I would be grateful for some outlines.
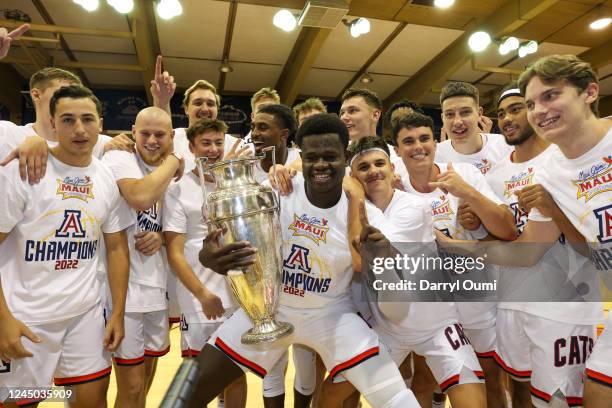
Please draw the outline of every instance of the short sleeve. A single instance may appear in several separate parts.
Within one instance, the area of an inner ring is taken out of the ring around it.
[[[487,198],[493,202],[498,205],[505,204],[494,192],[490,186],[487,182],[485,177],[475,166],[467,165],[470,167],[461,170],[466,173],[465,181],[473,187]]]
[[[134,213],[121,196],[116,183],[109,181],[109,201],[110,199],[109,213],[105,221],[102,226],[102,233],[115,233],[123,230],[127,228],[135,222]]]
[[[143,177],[142,171],[139,167],[135,154],[130,152],[112,150],[106,153],[102,158],[102,162],[110,168],[115,180],[130,179],[139,179]]]
[[[172,184],[166,193],[163,204],[163,231],[169,231],[183,234],[187,233],[187,216],[180,200],[180,184]]]
[[[0,232],[8,233],[14,228],[17,223],[23,219],[27,198],[26,186],[19,176],[17,162],[13,162],[4,167],[0,167],[0,191],[6,192],[0,195]],[[10,194],[5,193],[10,191]]]

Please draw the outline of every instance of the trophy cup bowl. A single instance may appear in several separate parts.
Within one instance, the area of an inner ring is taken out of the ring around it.
[[[206,167],[206,158],[196,159],[205,198],[203,207],[204,219],[215,229],[223,229],[222,243],[227,244],[239,241],[247,241],[258,250],[254,264],[241,270],[229,270],[226,277],[236,299],[253,323],[253,327],[241,336],[242,344],[252,344],[270,342],[293,333],[293,326],[288,323],[275,321],[274,314],[276,310],[281,279],[282,263],[281,241],[282,237],[279,218],[280,207],[278,197],[271,188],[258,184],[254,178],[254,167],[264,156],[248,156],[223,161]],[[212,176],[216,187],[214,191],[207,194],[203,178],[207,171]]]

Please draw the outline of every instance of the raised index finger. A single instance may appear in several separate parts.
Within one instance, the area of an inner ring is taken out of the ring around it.
[[[162,55],[158,55],[156,60],[155,73],[155,77],[157,78],[161,76],[162,62]]]
[[[29,30],[30,27],[29,24],[23,24],[16,29],[8,33],[8,37],[15,39],[22,35],[24,33]]]

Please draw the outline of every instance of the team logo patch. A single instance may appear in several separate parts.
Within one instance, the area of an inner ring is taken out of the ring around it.
[[[533,168],[529,167],[527,170],[520,173],[512,176],[510,180],[504,181],[504,197],[508,198],[512,196],[516,192],[529,185],[533,184],[533,179],[534,175]]]
[[[589,170],[580,172],[577,179],[572,181],[577,187],[577,199],[584,197],[586,202],[601,193],[612,191],[612,156],[602,158],[603,161],[592,166]]]
[[[310,239],[318,245],[320,241],[326,243],[326,236],[329,229],[328,222],[325,218],[320,219],[316,217],[310,217],[304,213],[299,217],[294,213],[294,220],[292,224],[290,224],[288,228],[293,231],[293,236],[302,236]]]
[[[454,213],[451,206],[448,198],[444,195],[441,195],[438,200],[434,200],[431,204],[432,211],[432,215],[435,221],[446,220],[451,220]]]
[[[57,179],[58,186],[56,194],[62,196],[62,200],[73,198],[82,200],[86,202],[90,199],[94,199],[93,190],[93,184],[89,176],[81,177],[70,177],[66,176],[63,180]]]
[[[59,229],[56,230],[55,235],[56,237],[67,238],[65,237],[80,238],[84,238],[86,234],[81,222],[81,210],[64,210],[64,219]]]
[[[483,175],[487,173],[491,168],[492,166],[490,162],[486,159],[483,159],[479,162],[474,165],[480,170]]]
[[[594,209],[594,213],[597,218],[599,222],[599,234],[597,237],[599,242],[603,243],[612,242],[612,204],[595,210]]]
[[[293,244],[289,255],[283,264],[286,267],[293,270],[297,269],[307,273],[310,273],[312,269],[310,265],[309,256],[310,250],[297,244]]]

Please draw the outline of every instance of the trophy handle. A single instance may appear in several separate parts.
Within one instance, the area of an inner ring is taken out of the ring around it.
[[[276,147],[274,146],[270,146],[263,149],[262,148],[262,152],[267,153],[268,151],[272,151],[272,160],[273,178],[277,186],[276,193],[277,200],[277,204],[280,210],[280,198],[281,200],[280,192],[278,188],[278,181],[276,167],[276,160],[275,153]]]
[[[208,211],[208,196],[206,188],[205,177],[206,168],[205,165],[209,159],[206,157],[200,157],[196,159],[196,163],[198,170],[201,186],[203,192],[204,198],[204,202],[201,210],[204,218],[204,223],[209,222]]]

